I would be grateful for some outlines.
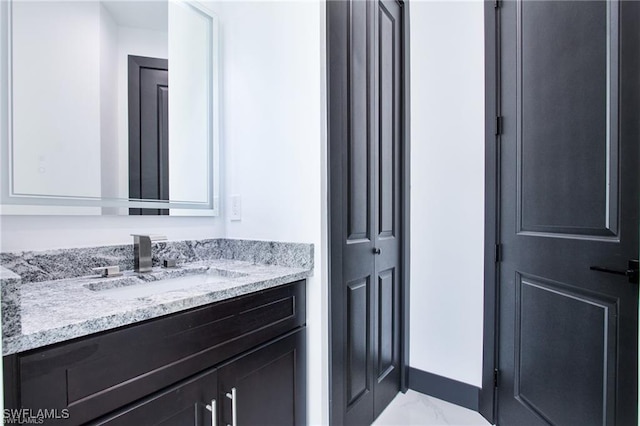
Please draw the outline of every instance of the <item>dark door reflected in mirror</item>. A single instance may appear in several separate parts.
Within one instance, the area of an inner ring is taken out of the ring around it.
[[[168,99],[169,93],[168,84],[168,61],[164,59],[128,55],[129,91],[129,198],[134,199],[169,200],[169,137],[168,114],[169,106]],[[169,215],[169,209],[150,209],[130,208],[129,215]]]

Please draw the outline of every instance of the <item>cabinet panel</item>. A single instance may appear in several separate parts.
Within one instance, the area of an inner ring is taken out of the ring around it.
[[[218,395],[221,424],[225,425],[244,426],[254,425],[258,426],[282,426],[306,424],[305,336],[305,329],[303,328],[237,358],[219,368],[219,390]],[[235,387],[236,423],[233,418],[233,400],[227,396]]]
[[[217,369],[212,369],[191,379],[185,381],[167,390],[146,399],[126,409],[102,419],[91,424],[114,426],[149,425],[166,426],[208,426],[212,424],[212,411],[207,407],[215,397],[217,390]]]

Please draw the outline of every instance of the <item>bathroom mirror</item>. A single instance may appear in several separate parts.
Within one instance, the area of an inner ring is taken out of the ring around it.
[[[215,15],[199,2],[172,0],[142,1],[94,0],[83,1],[29,0],[0,1],[0,58],[2,163],[1,200],[3,214],[46,214],[217,215],[219,210],[219,72],[218,27]]]

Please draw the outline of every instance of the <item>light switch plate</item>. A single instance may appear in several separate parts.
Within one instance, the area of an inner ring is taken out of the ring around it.
[[[242,212],[241,197],[240,195],[231,195],[230,198],[230,211],[229,213],[230,221],[241,221]]]

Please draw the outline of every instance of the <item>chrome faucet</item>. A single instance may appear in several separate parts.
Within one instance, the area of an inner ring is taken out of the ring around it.
[[[164,236],[158,235],[131,234],[134,238],[134,272],[150,272],[152,269],[152,250],[151,243],[154,241],[163,241],[168,239]]]

